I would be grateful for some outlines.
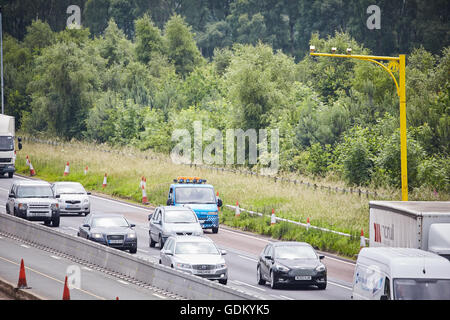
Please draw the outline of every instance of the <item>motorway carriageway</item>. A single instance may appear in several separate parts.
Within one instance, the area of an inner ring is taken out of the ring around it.
[[[227,250],[225,258],[228,268],[228,286],[233,287],[266,299],[275,300],[305,300],[309,299],[322,300],[350,299],[351,293],[351,284],[354,268],[354,263],[325,253],[326,257],[322,262],[327,266],[328,274],[328,285],[326,290],[319,290],[315,287],[285,288],[273,290],[269,285],[258,285],[256,281],[256,267],[258,256],[266,244],[273,240],[269,238],[245,232],[237,231],[221,225],[218,234],[212,234],[210,230],[205,230],[205,235],[209,237],[222,249]],[[50,299],[61,299],[64,279],[67,267],[76,263],[4,237],[0,239],[0,276],[15,284],[18,278],[20,259],[24,259],[26,267],[30,268],[27,272],[28,285],[34,287],[31,291]],[[71,299],[114,299],[117,295],[121,299],[171,299],[171,297],[133,284],[105,273],[81,266],[81,290],[75,289],[71,291]],[[90,195],[91,213],[115,213],[124,215],[129,222],[136,224],[135,228],[138,239],[138,249],[137,256],[158,263],[159,259],[159,248],[150,248],[148,238],[148,215],[152,209],[96,195]],[[80,225],[84,221],[84,216],[72,215],[62,215],[60,225],[56,230],[76,236]],[[5,213],[5,205],[12,182],[16,179],[30,179],[15,175],[13,179],[0,178],[0,212]]]

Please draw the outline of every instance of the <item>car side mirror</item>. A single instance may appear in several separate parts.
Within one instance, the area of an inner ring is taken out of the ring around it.
[[[227,251],[225,250],[221,250],[221,255],[226,255],[227,253]]]
[[[136,226],[135,224],[130,224],[130,228],[132,228]]]
[[[152,218],[153,214],[152,213],[148,215],[148,220],[149,222]]]
[[[87,192],[87,195],[91,195],[91,192]]]
[[[265,259],[272,260],[273,260],[272,256],[268,255],[267,256],[266,254]]]
[[[55,194],[55,198],[58,198],[59,200],[60,196],[58,193],[56,196]]]
[[[164,253],[166,255],[173,256],[173,252],[170,250],[165,250]]]
[[[325,256],[323,255],[319,255],[319,259],[321,260],[325,258]]]
[[[223,205],[223,203],[221,199],[219,198],[217,199],[218,203],[217,202],[218,207],[222,207]]]
[[[173,203],[172,199],[168,199],[166,203],[166,205],[171,206],[169,205],[173,205]]]
[[[90,225],[88,224],[83,224],[82,226],[88,229],[89,231],[90,229]]]
[[[15,197],[14,193],[10,193],[8,197],[11,198],[15,198]]]

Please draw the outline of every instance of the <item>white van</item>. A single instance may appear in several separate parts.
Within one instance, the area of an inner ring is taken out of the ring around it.
[[[412,248],[374,247],[369,247],[361,250],[358,256],[353,279],[353,299],[378,300],[450,300],[450,261],[436,254],[418,249]]]

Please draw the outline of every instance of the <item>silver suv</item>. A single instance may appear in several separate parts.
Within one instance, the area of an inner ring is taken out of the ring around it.
[[[51,225],[54,227],[58,227],[60,223],[60,212],[57,198],[58,196],[55,197],[50,184],[44,181],[15,181],[11,187],[6,205],[6,212],[18,217],[33,221],[43,221],[45,225]]]

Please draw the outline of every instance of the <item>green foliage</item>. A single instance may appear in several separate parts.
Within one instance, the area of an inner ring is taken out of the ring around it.
[[[149,16],[146,14],[141,18],[137,19],[135,22],[136,37],[135,41],[136,45],[136,51],[137,59],[142,63],[146,64],[152,59],[152,55],[156,53],[163,54],[165,51],[163,39],[160,30],[156,27],[154,25]]]

